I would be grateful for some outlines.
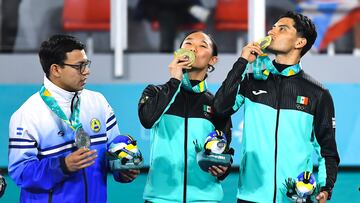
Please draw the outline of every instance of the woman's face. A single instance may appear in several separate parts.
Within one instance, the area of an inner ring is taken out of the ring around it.
[[[217,62],[217,57],[212,55],[213,50],[212,46],[213,46],[212,42],[208,35],[205,34],[201,32],[196,32],[187,36],[183,42],[181,48],[183,48],[191,51],[195,53],[196,58],[194,63],[191,67],[201,69],[208,68],[209,64],[213,65]]]

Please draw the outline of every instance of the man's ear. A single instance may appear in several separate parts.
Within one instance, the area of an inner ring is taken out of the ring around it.
[[[295,48],[300,49],[304,47],[307,43],[307,39],[305,38],[298,38],[295,45]]]
[[[212,56],[209,62],[209,65],[213,65],[217,63],[218,61],[218,57],[216,56]]]
[[[62,67],[61,67],[57,64],[52,64],[50,67],[49,71],[49,75],[55,77],[55,78],[60,77],[62,69]]]

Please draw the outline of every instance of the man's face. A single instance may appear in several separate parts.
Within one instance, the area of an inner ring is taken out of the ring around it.
[[[71,92],[78,91],[82,90],[86,84],[86,80],[90,73],[90,71],[89,67],[83,67],[83,71],[81,73],[80,70],[76,65],[85,64],[88,60],[86,54],[84,50],[73,50],[73,51],[66,53],[67,58],[63,63],[65,64],[60,64],[62,68],[59,69],[59,76],[57,80],[57,85],[63,89]]]
[[[272,36],[272,40],[271,44],[266,48],[271,52],[275,54],[286,54],[290,52],[296,48],[296,44],[300,38],[297,36],[297,32],[294,26],[294,20],[290,18],[280,18],[274,25],[270,31],[268,31],[268,35]]]

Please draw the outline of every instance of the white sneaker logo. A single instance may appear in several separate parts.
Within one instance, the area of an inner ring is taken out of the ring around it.
[[[268,92],[264,90],[259,90],[257,91],[253,91],[251,92],[255,95],[258,95],[263,94]]]

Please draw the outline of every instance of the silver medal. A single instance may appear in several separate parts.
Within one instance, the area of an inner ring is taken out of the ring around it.
[[[82,129],[84,128],[80,128],[76,131],[75,144],[79,149],[82,148],[89,148],[91,143],[90,136]]]

